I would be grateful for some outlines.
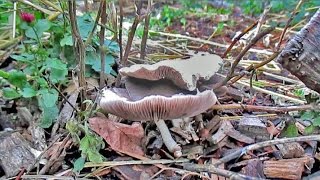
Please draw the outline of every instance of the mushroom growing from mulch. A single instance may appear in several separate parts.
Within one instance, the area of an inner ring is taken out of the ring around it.
[[[210,89],[202,89],[199,91],[198,85],[210,81],[211,77],[219,70],[222,60],[218,55],[208,55],[204,56],[198,55],[186,60],[167,60],[151,65],[134,65],[120,69],[120,73],[123,77],[126,88],[109,88],[104,89],[100,102],[100,106],[104,111],[129,120],[138,121],[154,121],[158,128],[162,136],[164,143],[168,149],[176,157],[182,156],[181,148],[173,139],[164,120],[171,120],[183,118],[192,117],[204,112],[217,102],[217,98],[214,92]]]

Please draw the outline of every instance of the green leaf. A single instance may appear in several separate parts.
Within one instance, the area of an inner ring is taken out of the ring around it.
[[[77,159],[74,163],[74,169],[73,170],[77,172],[79,172],[84,168],[85,162],[85,158],[81,157]]]
[[[43,34],[43,32],[44,32],[50,29],[51,25],[50,21],[49,21],[46,19],[41,19],[39,20],[38,20],[36,24],[35,24],[33,28],[31,27],[26,30],[25,35],[29,38],[33,39],[37,39],[38,37],[41,38]]]
[[[88,151],[88,157],[89,161],[97,163],[102,162],[103,162],[103,158],[101,154],[97,151]]]
[[[4,88],[2,89],[3,93],[3,96],[7,99],[15,99],[21,97],[21,96],[15,89],[9,88]]]
[[[83,16],[77,17],[77,23],[79,28],[80,34],[80,36],[84,39],[86,39],[91,31],[94,24],[94,22],[90,15],[88,14],[84,14]]]
[[[315,126],[313,125],[309,125],[311,126],[307,126],[304,130],[304,135],[309,135],[313,133],[315,128]]]
[[[86,61],[87,59],[86,64],[91,65],[92,69],[96,71],[96,72],[100,72],[101,70],[101,63],[100,56],[93,52],[87,52]],[[112,69],[111,65],[114,64],[114,58],[111,54],[107,54],[105,60],[105,72],[106,74],[110,74],[112,70]]]
[[[69,46],[73,46],[73,42],[72,37],[69,33],[69,35],[65,35],[64,37],[60,42],[60,46],[62,46],[62,47],[66,45]]]
[[[56,58],[49,58],[46,61],[46,65],[44,66],[50,70],[50,74],[49,79],[54,83],[59,83],[57,82],[61,81],[65,80],[66,76],[68,73],[67,65],[63,63],[62,62],[62,61]]]
[[[44,78],[38,77],[36,80],[36,81],[39,85],[41,88],[47,88],[48,87],[48,83],[47,82]]]
[[[36,92],[32,87],[26,87],[22,89],[21,94],[24,98],[30,98],[36,96],[37,93]]]
[[[83,155],[87,156],[89,160],[89,161],[96,162],[101,162],[103,161],[103,157],[99,152],[100,149],[104,147],[104,143],[101,137],[98,137],[93,134],[91,134],[87,131],[86,130],[86,135],[80,140],[80,144],[79,149],[82,151]]]
[[[313,111],[306,111],[302,114],[301,119],[304,120],[310,120],[314,118],[315,114],[315,112]]]
[[[12,71],[10,71],[9,74],[8,81],[13,85],[19,88],[21,88],[27,83],[27,79],[25,74],[23,72],[14,70]]]
[[[19,55],[11,55],[10,57],[18,61],[25,62],[29,62],[35,59],[35,56],[32,54],[26,53],[22,53]]]
[[[104,44],[110,51],[115,53],[120,52],[120,48],[118,43],[116,41],[112,41],[107,39],[106,38]]]
[[[3,79],[7,79],[8,78],[10,74],[8,72],[1,70],[0,71],[0,77],[5,78]]]
[[[314,119],[313,120],[313,125],[316,126],[320,126],[320,116],[319,116]]]
[[[282,133],[283,136],[286,137],[294,137],[298,136],[298,129],[294,123],[289,123],[291,124],[288,124],[286,128]]]
[[[52,89],[48,90],[49,89],[43,89],[39,91],[39,95],[40,95],[38,100],[39,104],[40,107],[44,109],[47,107],[51,107],[55,106],[58,99],[58,92],[56,90]]]
[[[56,105],[55,105],[51,107],[42,107],[42,118],[40,123],[40,127],[44,128],[48,128],[52,125],[54,121],[58,116],[59,111]]]

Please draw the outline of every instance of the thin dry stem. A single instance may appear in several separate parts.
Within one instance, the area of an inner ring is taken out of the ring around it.
[[[285,107],[267,106],[258,106],[254,105],[236,104],[225,104],[221,105],[216,105],[212,106],[212,109],[215,110],[229,110],[240,109],[250,111],[256,111],[274,113],[284,113],[292,111],[297,111],[310,110],[315,109],[314,105],[308,104],[309,105],[291,106]]]
[[[218,167],[211,164],[194,164],[188,163],[190,164],[185,164],[183,165],[183,169],[190,171],[203,172],[208,172],[232,179],[243,180],[247,179],[254,180],[261,180],[261,178],[252,177],[244,175],[238,173],[223,169],[219,168],[216,168]]]
[[[241,39],[241,37],[245,35],[247,33],[258,24],[258,21],[255,21],[253,24],[248,27],[235,38],[224,53],[221,58],[225,58],[226,56],[231,50],[236,43],[237,42]]]
[[[148,0],[148,5],[147,14],[145,19],[144,30],[141,42],[141,48],[140,57],[141,59],[145,59],[146,53],[146,46],[148,37],[149,29],[149,25],[151,13],[152,0]]]
[[[100,89],[102,89],[105,85],[105,51],[104,44],[105,32],[105,28],[102,26],[100,30],[100,54],[101,62],[100,79]],[[106,6],[106,0],[102,0],[100,3],[101,9],[101,22],[104,26],[105,25],[107,21]]]
[[[218,160],[214,165],[216,167],[224,163],[226,163],[243,155],[250,151],[273,145],[289,143],[294,142],[313,141],[320,141],[320,135],[313,135],[309,136],[303,136],[290,138],[286,138],[271,140],[257,143],[250,145],[249,145],[234,152]]]
[[[80,35],[79,30],[77,25],[76,12],[76,4],[75,0],[71,0],[69,1],[68,2],[68,9],[70,18],[70,22],[72,31],[73,43],[73,47],[76,59],[78,60],[79,70],[79,75],[78,73],[79,79],[80,95],[81,101],[82,103],[86,98],[86,89],[87,89],[85,77],[85,46],[83,41]],[[81,103],[81,109],[85,109],[85,104]]]
[[[236,67],[242,58],[251,47],[260,39],[267,34],[268,34],[276,28],[274,27],[270,27],[261,32],[251,40],[249,44],[244,48],[236,58],[234,62],[233,62],[228,74],[226,78],[218,83],[214,85],[213,89],[217,89],[223,86],[224,85],[226,85],[229,80],[234,77],[234,72]]]
[[[136,15],[133,23],[130,29],[128,36],[127,44],[125,50],[123,57],[120,62],[121,66],[127,66],[127,62],[131,48],[135,32],[138,25],[143,18],[142,17],[140,14],[141,9],[142,5],[142,0],[140,0],[139,5],[138,4]]]
[[[261,63],[253,65],[253,64],[247,67],[245,70],[248,72],[255,70],[256,70],[261,67],[267,64],[273,60],[278,56],[280,51],[279,51],[277,52],[276,52],[266,60],[261,62]],[[229,85],[234,83],[241,79],[245,74],[244,72],[243,74],[241,74],[231,79],[228,83]]]
[[[279,41],[279,42],[276,48],[278,52],[280,50],[281,44],[283,40],[284,36],[285,35],[288,28],[295,15],[297,14],[297,12],[304,0],[300,0],[296,6],[294,10],[290,16],[290,17],[287,22],[284,29],[281,34]]]

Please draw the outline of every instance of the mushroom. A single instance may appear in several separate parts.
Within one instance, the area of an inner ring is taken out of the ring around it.
[[[181,88],[191,91],[195,91],[197,88],[197,83],[203,81],[207,81],[219,70],[222,63],[222,59],[217,55],[211,54],[207,54],[204,56],[200,55],[196,55],[186,60],[167,60],[161,61],[152,65],[145,64],[141,64],[133,65],[129,67],[125,67],[119,70],[119,72],[122,76],[126,76],[153,81],[164,79],[170,80],[176,85]]]
[[[216,103],[217,99],[214,93],[210,90],[206,90],[202,92],[198,92],[195,94],[176,94],[171,96],[157,95],[150,95],[145,97],[141,97],[137,100],[133,100],[128,93],[127,89],[121,88],[112,88],[108,89],[103,89],[102,96],[100,102],[100,107],[108,113],[127,119],[137,121],[154,121],[158,128],[160,132],[163,139],[164,143],[170,152],[174,154],[175,157],[179,157],[182,155],[181,148],[173,139],[164,120],[170,120],[180,118],[191,117],[199,114],[205,111],[210,107]]]

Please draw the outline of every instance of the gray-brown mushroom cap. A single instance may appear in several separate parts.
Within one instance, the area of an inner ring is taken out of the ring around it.
[[[168,79],[178,86],[182,88],[187,90],[192,91],[196,90],[197,86],[197,82],[203,80],[209,80],[220,68],[222,63],[222,59],[218,55],[210,54],[203,55],[205,56],[197,55],[185,60],[167,60],[161,61],[152,65],[142,64],[133,65],[129,67],[125,67],[119,70],[121,75],[126,76],[154,81],[162,79]]]
[[[157,95],[148,96],[140,100],[136,101],[131,101],[126,90],[118,88],[113,88],[111,89],[104,89],[100,102],[100,106],[104,111],[126,119],[138,121],[145,121],[157,119],[174,119],[186,117],[191,117],[200,114],[208,109],[216,103],[217,99],[213,91],[209,90],[199,92],[195,95],[185,95],[181,94],[168,97],[161,96]]]

